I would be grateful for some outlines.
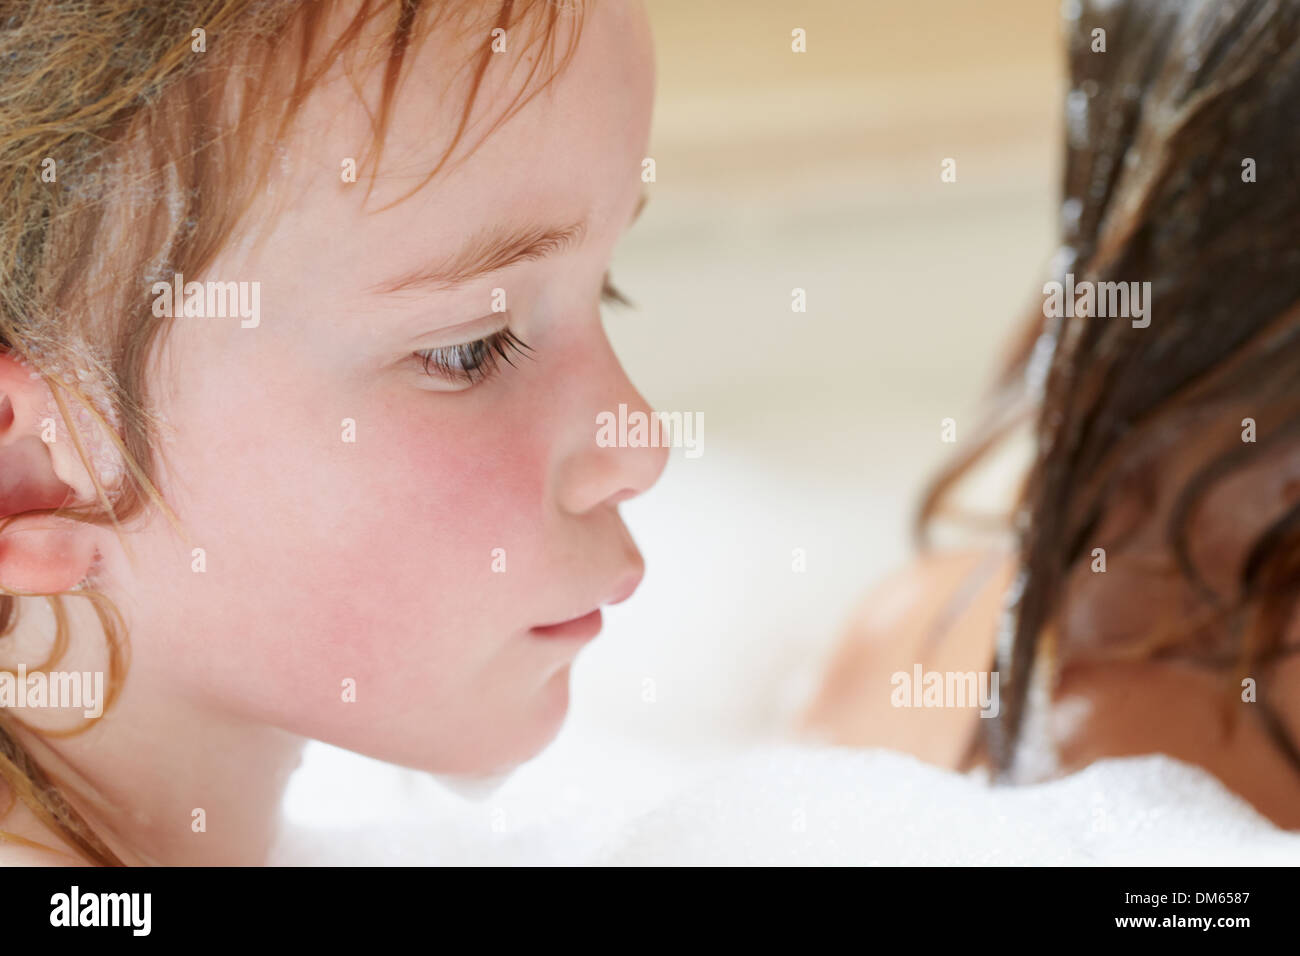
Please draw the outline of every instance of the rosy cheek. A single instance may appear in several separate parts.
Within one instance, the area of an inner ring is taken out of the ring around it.
[[[359,600],[352,640],[342,642],[338,650],[362,664],[369,653],[391,662],[395,653],[427,657],[432,672],[451,676],[456,661],[489,656],[493,643],[480,635],[504,635],[530,625],[547,547],[546,489],[548,447],[544,431],[522,414],[475,415],[469,402],[426,400],[420,395],[375,422],[366,437],[370,450],[336,486],[361,499],[339,532],[351,543],[341,548],[346,562],[333,564],[334,586],[348,592],[383,593],[383,601]],[[503,558],[506,574],[493,565],[498,555]]]
[[[447,416],[417,420],[394,430],[390,462],[401,471],[399,479],[410,492],[403,511],[412,523],[424,527],[437,543],[437,550],[462,562],[474,551],[468,549],[490,542],[490,547],[505,546],[505,542],[537,536],[541,523],[547,473],[546,439],[525,415],[503,415],[493,419]]]

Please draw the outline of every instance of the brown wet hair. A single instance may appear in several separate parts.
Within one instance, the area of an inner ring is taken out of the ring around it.
[[[1100,526],[1121,497],[1144,495],[1143,481],[1173,448],[1197,458],[1162,529],[1171,572],[1198,597],[1200,617],[1210,619],[1225,652],[1199,657],[1178,637],[1177,608],[1166,609],[1174,624],[1152,637],[1143,652],[1164,658],[1183,657],[1241,676],[1266,672],[1286,652],[1282,642],[1300,591],[1300,500],[1293,500],[1252,543],[1230,589],[1212,584],[1197,559],[1195,519],[1208,494],[1238,471],[1300,441],[1300,122],[1300,4],[1292,0],[1067,0],[1063,7],[1070,83],[1060,241],[1051,279],[1151,282],[1150,325],[1140,329],[1124,318],[1046,318],[1039,298],[994,385],[988,418],[966,451],[939,474],[924,497],[917,524],[923,540],[961,477],[1021,422],[1032,426],[1035,453],[1021,489],[1015,520],[1019,573],[999,635],[1000,715],[981,724],[976,747],[1002,776],[1010,773],[1024,729],[1031,672],[1042,663],[1065,610],[1067,577],[1089,560],[1093,548],[1123,545],[1099,537]],[[1276,744],[1300,769],[1300,757],[1264,693],[1257,703]],[[1257,421],[1257,442],[1242,442],[1242,417]],[[1106,52],[1094,52],[1096,30],[1105,30]],[[1246,160],[1253,160],[1256,182],[1243,181]]]

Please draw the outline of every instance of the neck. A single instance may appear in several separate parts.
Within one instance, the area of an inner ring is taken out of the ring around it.
[[[53,738],[20,729],[20,741],[101,840],[127,865],[259,865],[264,863],[277,835],[284,789],[302,754],[303,738],[196,706],[194,702],[165,695],[142,674],[133,670],[110,712],[81,735]]]

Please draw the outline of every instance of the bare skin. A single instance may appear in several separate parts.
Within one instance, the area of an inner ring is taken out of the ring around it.
[[[1009,581],[1008,565],[995,554],[969,552],[931,557],[894,573],[872,589],[853,614],[827,669],[825,682],[801,718],[801,728],[807,735],[842,745],[903,750],[936,765],[956,770],[979,720],[973,711],[954,708],[899,709],[891,706],[891,675],[900,671],[910,673],[917,662],[927,670],[986,671],[993,652],[996,620],[1002,592]]]
[[[802,734],[837,745],[896,749],[950,770],[966,769],[963,759],[981,721],[974,708],[895,708],[890,705],[890,674],[921,664],[924,670],[978,671],[989,668],[1002,596],[1012,577],[1012,562],[1005,552],[930,555],[884,581],[854,614],[833,656],[824,682],[799,721]],[[1061,668],[1053,697],[1055,706],[1048,725],[1060,772],[1068,774],[1102,758],[1161,753],[1204,767],[1280,827],[1300,829],[1300,776],[1269,735],[1259,708],[1238,704],[1235,677],[1178,662],[1074,660]],[[1285,687],[1300,679],[1300,667],[1293,662],[1280,666],[1270,681]],[[1300,731],[1300,708],[1282,706],[1282,718],[1292,735]],[[961,609],[947,617],[944,609],[951,601]]]
[[[471,776],[506,772],[545,748],[566,719],[572,662],[599,626],[598,608],[629,597],[645,567],[617,508],[655,483],[667,459],[663,447],[601,447],[596,439],[597,414],[624,406],[640,415],[649,409],[618,363],[603,329],[599,302],[613,248],[639,208],[654,86],[651,34],[641,5],[618,3],[594,7],[568,68],[452,171],[397,204],[428,172],[457,127],[460,105],[443,64],[462,61],[490,35],[434,36],[417,48],[399,95],[374,194],[340,180],[340,161],[367,146],[381,74],[365,76],[365,104],[344,75],[331,76],[307,101],[284,150],[277,194],[297,200],[292,216],[261,208],[207,275],[186,280],[257,280],[264,290],[261,325],[178,319],[157,359],[152,392],[169,433],[157,486],[181,519],[187,541],[153,510],[118,539],[112,529],[64,521],[49,540],[11,535],[0,555],[0,586],[57,592],[78,584],[98,560],[99,585],[125,616],[132,656],[123,691],[106,718],[81,735],[55,739],[24,731],[21,741],[47,771],[72,784],[64,792],[114,852],[128,863],[249,865],[262,862],[274,840],[283,790],[307,740],[320,740],[414,769]],[[563,233],[571,240],[484,271],[393,293],[393,280],[457,262],[495,231]],[[430,371],[420,355],[463,361],[463,350],[504,330],[507,317],[492,307],[496,288],[508,293],[509,329],[530,346],[529,357],[472,382]],[[0,445],[38,436],[49,389],[0,355],[0,385],[16,414]],[[55,850],[0,841],[0,863],[68,862],[64,844],[15,802],[0,828]],[[73,601],[71,670],[104,644],[94,614]],[[93,501],[67,443],[53,444],[46,465],[81,499]],[[496,115],[516,93],[505,74],[481,89],[472,122]],[[356,442],[340,440],[344,420],[356,422]],[[206,552],[205,573],[194,572],[193,546]],[[191,827],[198,808],[207,814],[206,832]],[[586,620],[578,634],[555,626]]]

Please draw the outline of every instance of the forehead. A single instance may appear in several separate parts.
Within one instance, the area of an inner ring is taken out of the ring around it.
[[[364,240],[383,241],[389,263],[399,266],[402,247],[421,259],[432,250],[450,250],[485,223],[506,221],[563,222],[588,217],[593,230],[621,228],[637,195],[641,159],[645,154],[653,92],[653,61],[643,10],[634,3],[602,3],[586,9],[571,57],[549,84],[540,84],[550,69],[535,38],[523,24],[505,33],[506,52],[490,56],[462,134],[448,161],[431,181],[425,181],[457,137],[481,52],[493,42],[491,21],[438,29],[417,38],[403,66],[377,171],[361,162],[374,143],[373,119],[382,91],[382,69],[371,69],[351,78],[339,66],[310,94],[282,150],[282,163],[269,192],[292,197],[294,215],[276,224],[277,251],[285,250],[281,240],[297,238],[321,255],[321,236],[349,236],[352,258]],[[557,64],[573,36],[574,16],[562,15],[554,45]],[[343,165],[350,159],[358,165],[358,182],[344,182]],[[523,96],[529,98],[493,130],[492,126]]]

